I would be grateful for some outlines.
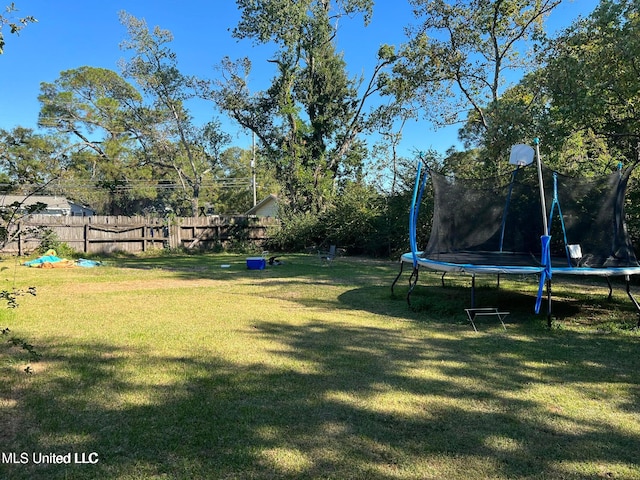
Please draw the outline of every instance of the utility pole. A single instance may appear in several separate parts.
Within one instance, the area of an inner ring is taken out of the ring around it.
[[[256,174],[256,163],[255,152],[256,154],[255,147],[255,132],[252,132],[252,155],[251,166],[252,178],[253,200],[253,206],[255,207],[257,203]]]

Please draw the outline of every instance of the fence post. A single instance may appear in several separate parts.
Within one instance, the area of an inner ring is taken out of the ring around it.
[[[181,243],[181,225],[176,223],[172,223],[169,227],[169,246],[171,249],[175,249],[179,247]]]
[[[89,252],[89,243],[90,243],[89,239],[90,225],[87,223],[84,224],[83,241],[83,249],[85,254]]]

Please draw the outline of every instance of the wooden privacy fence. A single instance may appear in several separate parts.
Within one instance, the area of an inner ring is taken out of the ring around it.
[[[18,232],[17,238],[6,245],[2,252],[9,253],[28,254],[40,246],[43,233],[48,231],[54,233],[56,239],[66,244],[75,251],[83,253],[109,253],[117,251],[131,253],[143,252],[155,248],[166,248],[209,249],[220,246],[224,247],[233,242],[244,242],[253,243],[259,246],[267,237],[267,228],[280,224],[276,219],[250,216],[219,216],[162,218],[114,216],[68,216],[32,215],[21,220],[14,228],[13,233]]]

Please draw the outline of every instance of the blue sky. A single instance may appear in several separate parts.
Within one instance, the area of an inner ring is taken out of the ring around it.
[[[0,57],[0,129],[10,129],[16,126],[36,128],[39,105],[37,99],[41,82],[54,82],[61,71],[87,65],[119,71],[117,61],[127,55],[118,47],[126,35],[125,28],[119,23],[118,12],[122,9],[139,18],[144,18],[150,27],[157,25],[172,32],[174,36],[172,47],[177,56],[182,73],[208,78],[216,76],[214,68],[225,55],[234,58],[249,56],[254,64],[251,80],[252,89],[263,89],[273,75],[272,65],[264,61],[272,50],[268,46],[255,47],[248,41],[239,42],[231,37],[230,30],[237,24],[239,13],[234,0],[107,0],[103,1],[79,0],[14,0],[22,15],[34,15],[39,23],[27,26],[18,37],[5,33],[5,54]],[[372,21],[365,29],[361,17],[343,22],[338,39],[339,50],[343,50],[349,71],[353,74],[370,75],[378,48],[383,43],[398,45],[405,41],[404,28],[415,21],[408,0],[377,0]],[[406,126],[401,152],[432,149],[442,152],[456,143],[457,127],[435,130],[426,119]],[[552,32],[571,23],[579,15],[587,15],[599,4],[597,0],[564,0],[548,20],[548,30]],[[250,137],[221,117],[228,132],[234,135],[234,144],[247,149],[250,145]],[[198,104],[191,107],[193,115],[203,122],[216,114],[210,104]]]

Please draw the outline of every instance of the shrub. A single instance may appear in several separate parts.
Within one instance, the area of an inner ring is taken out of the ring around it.
[[[68,257],[72,257],[76,255],[76,252],[66,243],[61,241],[55,232],[50,229],[42,229],[39,234],[41,242],[36,253],[45,254],[48,250],[52,249],[56,251],[57,255],[64,258]]]
[[[301,251],[313,245],[318,245],[322,240],[326,231],[325,227],[322,225],[318,216],[308,212],[300,213],[293,213],[281,212],[281,224],[280,228],[272,230],[268,239],[265,245],[266,249],[277,251]]]

